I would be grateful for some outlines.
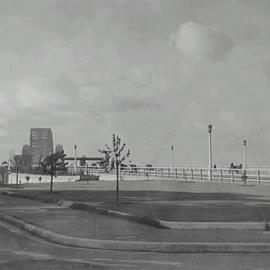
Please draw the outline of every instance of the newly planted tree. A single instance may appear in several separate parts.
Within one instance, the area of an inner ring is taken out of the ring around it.
[[[56,176],[56,172],[59,171],[66,171],[67,169],[67,164],[65,161],[65,156],[64,151],[60,151],[62,152],[57,152],[52,154],[48,156],[41,162],[41,166],[44,172],[49,174],[51,177],[50,188],[51,193],[53,189],[53,177]]]
[[[126,158],[130,156],[130,152],[129,148],[125,154],[124,152],[126,145],[126,144],[121,142],[121,138],[120,137],[113,134],[113,143],[112,147],[105,145],[105,149],[101,150],[99,150],[99,152],[104,154],[105,156],[101,164],[107,171],[116,168],[116,198],[117,204],[119,201],[119,182],[120,174],[119,170],[121,166],[121,165],[125,160]]]

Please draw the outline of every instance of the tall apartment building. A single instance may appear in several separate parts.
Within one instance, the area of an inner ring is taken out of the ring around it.
[[[31,145],[32,166],[34,165],[38,165],[40,162],[42,160],[49,155],[53,153],[53,141],[52,132],[51,128],[31,128],[30,133],[30,147]]]

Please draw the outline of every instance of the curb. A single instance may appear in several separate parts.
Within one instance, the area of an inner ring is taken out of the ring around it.
[[[121,212],[110,210],[103,209],[86,203],[79,203],[71,201],[63,200],[59,200],[59,201],[51,199],[43,200],[38,197],[39,196],[27,195],[11,191],[3,191],[1,194],[21,198],[35,200],[47,203],[55,203],[59,206],[63,206],[68,208],[93,212],[99,214],[115,217],[126,220],[143,224],[160,229],[168,229],[191,230],[206,230],[210,229],[235,230],[263,230],[268,231],[270,228],[270,222],[179,222],[159,220],[154,219],[142,216],[138,216]]]
[[[261,230],[268,231],[269,229],[269,222],[180,222],[166,221],[160,220],[160,223],[164,226],[170,229],[187,230],[218,230]]]
[[[104,215],[115,217],[122,219],[131,221],[143,224],[157,228],[162,229],[169,229],[169,227],[164,224],[163,224],[158,220],[153,219],[146,217],[133,215],[121,212],[99,208],[88,204],[74,202],[69,208],[81,210],[85,210],[93,212]]]
[[[163,243],[155,242],[124,241],[110,240],[98,240],[82,238],[77,238],[58,234],[42,228],[40,228],[34,225],[7,215],[0,214],[0,218],[1,220],[16,226],[30,233],[57,244],[73,247],[81,248],[105,250],[124,251],[149,252],[174,253],[270,253],[270,243],[197,243],[179,242],[175,243],[169,242],[161,242]]]

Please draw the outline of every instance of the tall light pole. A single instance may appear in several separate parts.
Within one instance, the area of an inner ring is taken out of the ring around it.
[[[172,144],[171,148],[172,162],[172,169],[174,169],[174,147]]]
[[[211,137],[212,129],[213,128],[212,124],[209,124],[208,126],[209,142],[209,165],[208,163],[209,167],[208,176],[209,181],[212,181],[212,141]]]
[[[247,140],[245,140],[243,141],[244,151],[244,168],[247,168],[247,158],[246,154],[247,146]]]
[[[76,175],[77,173],[77,145],[74,145],[74,158],[75,170]]]

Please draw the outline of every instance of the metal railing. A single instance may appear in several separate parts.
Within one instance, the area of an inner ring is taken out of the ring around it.
[[[210,181],[229,182],[233,183],[236,182],[243,181],[243,176],[244,170],[246,173],[246,182],[251,182],[259,184],[262,183],[270,183],[270,169],[266,168],[254,168],[242,169],[220,168],[214,168],[210,170],[206,167],[179,167],[175,168],[167,167],[125,167],[120,169],[120,173],[123,178],[130,175],[135,176],[145,177],[145,180],[165,179],[178,179],[184,181]],[[79,174],[98,174],[96,175],[105,174],[116,174],[116,170],[106,171],[105,169],[97,167],[85,167],[78,167],[76,172],[73,167],[69,167],[68,174],[72,175]]]

